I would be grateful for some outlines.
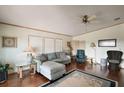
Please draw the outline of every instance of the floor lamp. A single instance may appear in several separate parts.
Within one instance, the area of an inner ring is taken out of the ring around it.
[[[93,41],[90,45],[90,48],[91,46],[94,50],[95,60],[95,65],[96,63],[96,46],[94,42]]]

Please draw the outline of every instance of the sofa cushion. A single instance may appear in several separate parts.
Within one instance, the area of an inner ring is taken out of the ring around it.
[[[56,59],[52,60],[52,61],[56,62],[60,62],[64,61],[60,58]]]
[[[48,53],[47,56],[49,61],[55,59],[56,59],[56,54],[54,53]]]
[[[109,60],[110,63],[115,63],[115,64],[120,62],[117,60]]]
[[[44,62],[48,60],[47,56],[44,54],[40,54],[36,56],[36,59],[42,61],[40,62]]]
[[[66,53],[64,52],[60,52],[60,58],[65,58],[66,57]]]
[[[56,52],[56,57],[59,58],[60,58],[60,52]]]
[[[61,60],[65,61],[67,61],[71,60],[67,57],[66,57]]]
[[[67,64],[71,62],[70,58],[67,56],[65,58],[61,58],[52,60],[52,61],[57,62],[63,64]]]
[[[48,62],[44,62],[40,67],[42,70],[43,72],[43,69],[45,73],[47,73],[51,74],[56,73],[60,71],[65,70],[65,65],[61,64],[51,61],[46,61]]]

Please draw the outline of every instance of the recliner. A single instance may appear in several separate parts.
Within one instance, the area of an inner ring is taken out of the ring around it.
[[[86,58],[85,51],[83,50],[79,50],[78,48],[76,56],[76,60],[78,63],[82,63],[85,62],[87,57]]]

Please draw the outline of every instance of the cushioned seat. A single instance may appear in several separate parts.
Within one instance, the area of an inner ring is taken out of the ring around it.
[[[62,76],[65,72],[65,65],[61,64],[51,61],[46,61],[48,62],[44,62],[40,67],[40,73],[42,74],[50,80],[54,80]]]
[[[57,62],[62,62],[62,59],[61,58],[57,59],[51,60]]]
[[[114,64],[118,63],[117,64],[119,63],[118,60],[109,60],[109,63],[116,63]]]
[[[66,58],[60,58],[52,60],[52,61],[57,62],[63,64],[67,64],[71,62],[68,57],[64,57]]]

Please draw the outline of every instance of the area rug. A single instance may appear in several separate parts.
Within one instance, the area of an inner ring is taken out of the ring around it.
[[[68,73],[62,77],[54,81],[48,82],[45,84],[41,86],[44,87],[116,87],[117,85],[117,81],[115,81],[108,79],[100,77],[96,75],[94,75],[90,73],[88,73],[84,71],[76,70],[74,70]]]

